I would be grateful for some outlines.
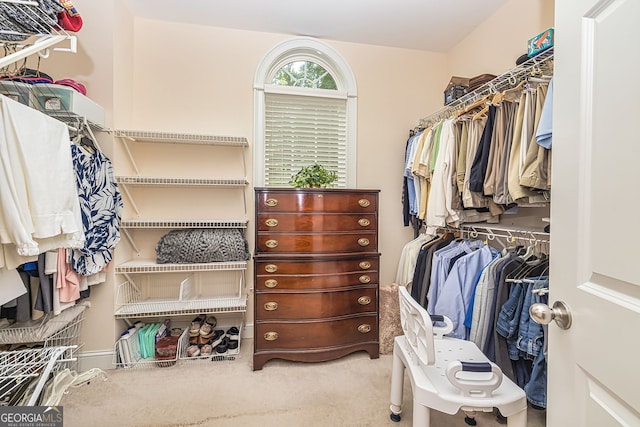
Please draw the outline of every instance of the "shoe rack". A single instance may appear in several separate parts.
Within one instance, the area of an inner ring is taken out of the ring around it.
[[[247,306],[246,278],[247,260],[225,262],[199,263],[161,264],[156,261],[155,247],[162,236],[173,230],[215,228],[236,228],[245,233],[247,227],[246,164],[245,153],[248,143],[245,137],[236,137],[125,130],[116,130],[115,137],[120,141],[118,158],[122,160],[116,163],[116,180],[124,198],[125,208],[121,225],[122,240],[117,249],[115,318],[132,325],[136,323],[161,322],[171,318],[171,327],[178,326],[183,331],[178,340],[177,351],[173,360],[162,359],[166,367],[179,360],[194,359],[186,354],[189,343],[189,329],[193,320],[201,316],[215,317],[217,321],[216,329],[242,328]],[[142,357],[133,347],[133,355],[125,361],[119,358],[117,342],[114,362],[117,366],[126,367],[158,366],[155,359]],[[227,352],[219,358],[224,359],[233,356],[233,352]],[[215,351],[208,358],[218,356]]]

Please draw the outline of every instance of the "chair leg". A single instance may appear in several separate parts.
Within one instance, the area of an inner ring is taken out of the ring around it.
[[[390,399],[391,403],[390,407],[391,413],[391,419],[394,421],[400,421],[400,417],[399,415],[402,411],[404,377],[405,367],[401,358],[394,352],[393,357],[391,385],[391,392]]]
[[[414,399],[413,404],[413,427],[430,427],[430,409],[427,407],[418,403]]]
[[[526,427],[527,425],[527,410],[526,408],[521,411],[512,415],[507,418],[507,426],[510,427]]]

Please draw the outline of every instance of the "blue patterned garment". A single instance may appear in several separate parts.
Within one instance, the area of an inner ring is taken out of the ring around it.
[[[110,159],[98,150],[91,154],[75,144],[71,144],[71,149],[77,184],[83,225],[86,241],[84,248],[72,250],[71,263],[73,270],[82,275],[90,275],[100,272],[112,260],[114,248],[120,239],[119,227],[123,205],[122,198],[113,176],[113,168]]]

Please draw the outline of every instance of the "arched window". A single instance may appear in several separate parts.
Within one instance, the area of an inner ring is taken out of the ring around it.
[[[286,41],[276,46],[264,57],[257,70],[254,87],[255,105],[255,128],[254,185],[259,186],[288,186],[289,178],[303,166],[319,163],[339,174],[335,187],[355,187],[356,87],[352,72],[340,54],[328,45],[309,37],[301,37]]]

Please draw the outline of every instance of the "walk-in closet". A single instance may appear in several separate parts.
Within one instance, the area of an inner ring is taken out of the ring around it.
[[[168,0],[0,0],[0,427],[6,414],[46,413],[67,426],[307,426],[459,425],[539,427],[640,425],[640,403],[635,392],[637,343],[631,338],[640,325],[639,263],[635,262],[633,214],[640,208],[633,187],[640,177],[634,118],[640,113],[632,73],[639,61],[628,49],[637,38],[640,4],[633,0],[472,0],[416,2],[327,1],[314,6],[281,0],[224,3]],[[295,176],[314,164],[329,170],[330,185],[306,188]]]

